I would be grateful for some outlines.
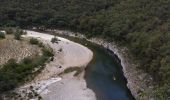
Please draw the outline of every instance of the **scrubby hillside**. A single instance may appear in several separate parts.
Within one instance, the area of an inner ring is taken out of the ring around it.
[[[0,65],[5,64],[8,60],[12,59],[16,59],[17,63],[18,62],[26,57],[30,57],[37,56],[39,54],[40,50],[38,47],[39,46],[31,45],[25,41],[19,41],[15,40],[13,36],[9,35],[8,36],[7,34],[6,39],[0,40]]]
[[[169,86],[166,84],[170,83],[170,0],[40,0],[0,0],[0,26],[18,26],[22,27],[37,26],[41,26],[49,28],[65,28],[78,31],[83,31],[88,37],[95,36],[100,36],[109,40],[114,40],[127,46],[130,50],[136,59],[139,60],[140,68],[148,73],[153,76],[154,81],[156,85],[160,87],[156,92],[158,97],[164,100],[170,94],[168,91]]]
[[[0,100],[4,100],[2,99],[4,95],[3,93],[8,92],[13,89],[24,83],[29,81],[33,79],[34,77],[34,75],[38,74],[44,67],[46,62],[49,62],[51,57],[53,56],[53,50],[47,46],[47,45],[36,39],[34,39],[34,41],[36,40],[37,42],[33,42],[33,40],[32,38],[25,38],[20,36],[27,33],[19,29],[6,29],[5,32],[1,32],[0,35],[4,34],[3,38],[0,38]]]

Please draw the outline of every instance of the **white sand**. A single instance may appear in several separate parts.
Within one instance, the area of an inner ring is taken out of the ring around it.
[[[36,88],[38,88],[36,91],[42,96],[44,100],[95,100],[95,96],[94,92],[86,87],[86,83],[82,76],[85,74],[81,73],[78,77],[74,77],[73,75],[73,72],[65,75],[63,75],[62,79],[58,77],[58,74],[62,72],[67,68],[72,67],[85,67],[91,60],[93,56],[93,55],[92,51],[85,47],[79,44],[63,38],[59,37],[57,38],[60,40],[58,44],[54,43],[53,45],[50,41],[55,36],[32,31],[27,31],[27,35],[23,37],[31,37],[38,38],[43,41],[43,42],[48,44],[52,47],[55,52],[54,61],[53,61],[46,65],[46,67],[32,82],[27,84],[25,87],[30,87],[28,86],[32,85]],[[60,51],[59,53],[59,49],[62,49],[61,53]],[[22,88],[25,86],[21,87]],[[61,69],[60,67],[61,65]],[[38,86],[37,84],[38,82]]]
[[[56,83],[51,85],[47,88],[50,92],[50,93],[43,95],[41,96],[46,100],[96,100],[95,95],[92,90],[91,90],[86,87],[86,83],[85,80],[84,80],[80,78],[80,79],[73,77],[72,77],[74,73],[70,73],[66,75],[65,75],[62,80]]]
[[[92,51],[85,47],[77,43],[71,41],[64,38],[59,37],[57,38],[62,41],[59,41],[59,44],[54,44],[50,43],[51,46],[57,53],[60,48],[62,48],[63,52],[63,63],[65,63],[61,65],[68,67],[73,66],[73,67],[76,66],[86,66],[89,62],[90,61],[91,61],[93,55]],[[27,36],[32,37],[40,38],[41,39],[47,41],[45,42],[50,42],[51,40],[54,36],[52,35],[45,34],[37,32],[31,31],[27,31]],[[55,54],[57,55],[59,54]]]
[[[46,88],[52,84],[56,82],[61,81],[61,80],[60,76],[59,78],[52,78],[45,80],[35,82],[30,84],[24,85],[24,86],[19,88],[19,91],[22,91],[30,88],[30,86],[33,86],[33,89],[36,90],[37,93],[39,94],[43,93],[41,94],[47,94],[49,92]]]

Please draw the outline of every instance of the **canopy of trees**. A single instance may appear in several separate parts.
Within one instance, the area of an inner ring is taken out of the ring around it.
[[[88,37],[95,36],[101,36],[110,40],[113,40],[121,42],[127,45],[130,49],[136,58],[139,59],[141,68],[153,76],[155,83],[160,86],[170,83],[170,0],[0,0],[0,26],[10,26],[31,27],[36,26],[34,27],[42,26],[48,28],[65,28],[78,31],[83,31]]]

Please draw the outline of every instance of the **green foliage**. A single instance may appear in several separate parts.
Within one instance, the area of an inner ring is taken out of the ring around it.
[[[45,47],[43,43],[37,39],[36,38],[32,38],[29,40],[30,44],[34,45],[38,45],[40,47],[44,48]]]
[[[39,43],[38,39],[34,38],[31,38],[30,40],[30,44],[38,45]]]
[[[4,39],[5,38],[5,34],[2,32],[0,32],[0,39]]]
[[[30,27],[34,26],[37,27],[41,27],[41,29],[50,28],[61,28],[70,29],[76,31],[82,31],[88,38],[96,36],[99,36],[109,40],[114,40],[122,43],[128,46],[130,50],[136,59],[140,61],[140,68],[148,73],[153,76],[154,82],[158,85],[162,86],[167,83],[170,83],[170,29],[170,5],[170,0],[81,0],[64,0],[64,2],[60,0],[41,0],[41,3],[39,0],[35,0],[31,2],[27,0],[2,0],[0,4],[0,15],[4,15],[0,17],[0,26],[11,26]]]
[[[11,28],[5,28],[6,35],[7,34],[13,34],[13,29]]]
[[[60,0],[41,0],[41,3],[39,0],[35,0],[32,2],[25,0],[17,0],[19,1],[13,0],[2,0],[0,4],[0,15],[2,15],[4,16],[1,16],[0,21],[1,21],[0,26],[7,26],[7,27],[11,26],[15,27],[16,26],[24,27],[31,26],[37,26],[42,27],[41,30],[44,27],[61,27],[59,28],[66,27],[73,27],[71,28],[77,27],[77,25],[75,25],[79,23],[79,21],[80,16],[86,16],[91,15],[94,13],[103,9],[107,9],[117,3],[120,0],[92,0],[94,1],[88,0],[81,1],[79,0],[66,0],[63,2]]]
[[[44,44],[43,43],[39,41],[38,46],[40,47],[44,47]]]
[[[14,33],[14,38],[17,40],[21,40],[21,35],[25,34],[26,33],[22,30],[17,28],[15,32]]]
[[[17,32],[21,35],[26,35],[27,33],[27,32],[19,28],[16,28],[16,32]]]
[[[53,55],[50,51],[47,50],[49,49],[45,49],[44,51],[43,49],[43,54],[42,56],[38,56],[35,58],[34,59],[28,58],[23,59],[21,62],[17,63],[16,60],[12,59],[11,59],[5,64],[4,64],[0,70],[0,93],[2,93],[9,90],[13,89],[23,82],[25,82],[28,78],[28,76],[33,75],[34,69],[40,67],[40,66],[44,66],[44,64],[49,58],[50,57]]]
[[[22,61],[23,64],[27,64],[32,63],[32,59],[30,58],[24,58]]]
[[[14,38],[17,40],[21,40],[21,34],[17,32],[14,33]]]
[[[153,93],[154,91],[154,96],[156,99],[157,100],[168,100],[170,93],[170,89],[169,91],[170,87],[170,84],[168,83],[169,84],[165,84],[165,85],[161,87],[157,86],[154,90]]]
[[[51,39],[51,42],[54,43],[58,43],[59,39],[55,36],[55,37]]]
[[[43,55],[48,56],[53,56],[53,50],[51,49],[44,48],[43,50],[42,48],[43,54]]]

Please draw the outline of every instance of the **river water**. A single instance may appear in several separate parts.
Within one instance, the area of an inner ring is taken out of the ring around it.
[[[68,36],[64,38],[68,38],[70,40],[74,41],[83,45],[87,47],[93,51],[93,55],[94,55],[92,60],[88,65],[85,70],[85,75],[84,77],[86,81],[87,85],[87,87],[91,89],[95,92],[97,99],[98,100],[134,100],[133,96],[132,96],[130,91],[127,87],[126,85],[127,83],[126,78],[123,76],[122,67],[118,58],[111,51],[107,50],[101,46],[98,45],[87,41],[82,39],[75,38],[69,37]]]

